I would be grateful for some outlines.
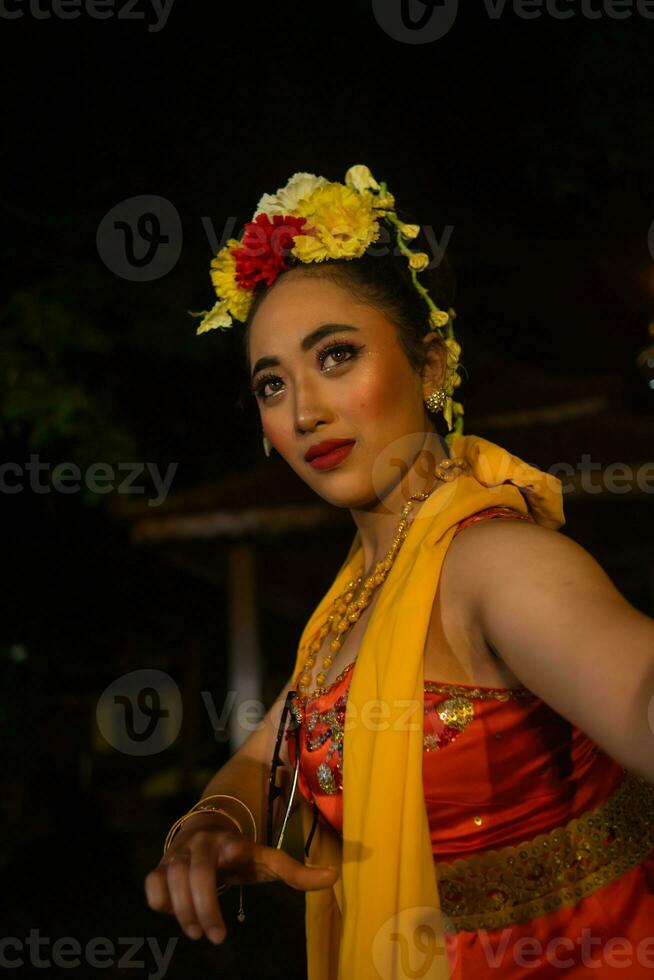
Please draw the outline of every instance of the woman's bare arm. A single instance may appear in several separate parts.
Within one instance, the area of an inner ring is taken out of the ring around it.
[[[253,813],[257,826],[257,841],[262,842],[264,838],[269,786],[269,775],[279,723],[287,692],[291,688],[292,678],[288,679],[264,718],[229,760],[217,771],[200,795],[201,799],[217,794],[228,794],[244,802]],[[252,835],[252,823],[244,808],[232,800],[211,800],[209,805],[226,809],[241,825],[245,833]],[[280,747],[280,757],[284,768],[279,770],[278,783],[284,787],[284,794],[288,792],[290,780],[290,770],[286,739],[283,737]],[[183,829],[188,829],[202,820],[198,815],[184,822]],[[216,823],[222,822],[234,829],[234,823],[217,815]],[[293,810],[300,804],[296,795]]]
[[[487,643],[529,689],[597,742],[610,756],[631,771],[654,784],[654,620],[633,607],[618,590],[596,560],[578,544],[566,536],[533,524],[503,518],[472,525],[453,542],[456,553],[455,565],[472,614],[480,624]]]
[[[190,938],[199,938],[204,931],[213,942],[223,942],[226,930],[216,891],[217,878],[230,883],[249,883],[278,880],[302,891],[330,887],[338,874],[335,870],[313,867],[297,861],[284,851],[263,843],[267,808],[269,772],[280,718],[290,680],[259,726],[205,787],[200,799],[217,794],[226,794],[244,802],[252,811],[257,827],[257,843],[253,842],[252,824],[244,808],[236,800],[224,799],[212,800],[211,805],[219,806],[236,819],[244,830],[240,833],[228,816],[212,813],[199,813],[185,820],[166,853],[144,881],[148,904],[155,910],[175,915]],[[280,760],[288,768],[287,743],[281,741]],[[279,780],[288,793],[291,771],[287,768],[287,780]]]

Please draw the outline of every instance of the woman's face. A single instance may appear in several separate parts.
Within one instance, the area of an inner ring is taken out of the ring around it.
[[[381,311],[357,301],[346,289],[327,279],[309,277],[294,269],[281,277],[261,303],[250,325],[249,348],[252,386],[258,404],[264,433],[293,470],[324,499],[339,507],[375,506],[399,481],[426,441],[426,419],[421,376],[412,369],[401,347],[396,327]],[[331,468],[318,469],[305,460],[305,453],[313,445],[329,439],[355,440],[351,452]],[[319,339],[309,336],[324,325],[341,325],[327,328]],[[262,359],[275,358],[275,365],[260,364]]]

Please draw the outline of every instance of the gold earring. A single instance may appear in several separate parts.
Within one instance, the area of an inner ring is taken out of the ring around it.
[[[265,433],[263,435],[263,442],[264,450],[266,457],[270,457],[272,448],[272,444]]]
[[[447,397],[447,393],[444,388],[441,387],[430,394],[425,400],[425,404],[430,412],[437,413],[442,411]]]

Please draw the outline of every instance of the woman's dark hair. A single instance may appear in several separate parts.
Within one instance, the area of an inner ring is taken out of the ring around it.
[[[313,263],[303,263],[293,258],[290,268],[279,274],[276,283],[291,270],[301,269],[303,275],[318,278],[326,278],[352,293],[358,301],[374,306],[386,314],[396,326],[403,351],[415,371],[421,371],[425,362],[425,346],[420,339],[432,329],[429,318],[429,308],[414,286],[407,258],[394,244],[382,246],[377,241],[361,257],[351,260],[339,259]],[[454,276],[444,256],[438,264],[419,273],[419,282],[427,289],[436,306],[447,311],[454,301]],[[272,287],[264,287],[255,295],[243,331],[243,349],[246,365],[249,371],[249,332],[252,321],[261,303]],[[429,253],[429,249],[418,238],[411,242],[411,250]]]

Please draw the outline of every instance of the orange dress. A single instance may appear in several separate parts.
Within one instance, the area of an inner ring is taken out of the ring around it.
[[[591,739],[527,689],[495,688],[424,680],[423,784],[441,907],[449,923],[445,937],[452,980],[499,980],[620,976],[632,980],[654,976],[654,787],[625,770]],[[329,685],[293,701],[293,712],[300,725],[300,762],[298,785],[305,799],[317,808],[318,816],[342,835],[344,726],[353,662]],[[490,508],[461,523],[496,516],[522,516],[505,508]],[[294,740],[287,739],[290,762],[295,764]],[[411,972],[407,958],[407,976],[421,976]],[[392,793],[393,773],[387,775]]]

